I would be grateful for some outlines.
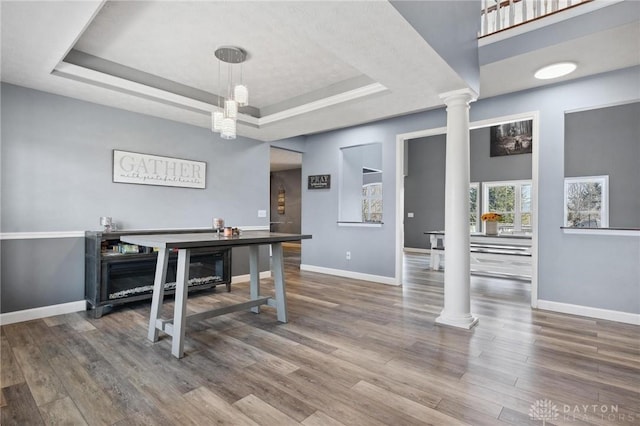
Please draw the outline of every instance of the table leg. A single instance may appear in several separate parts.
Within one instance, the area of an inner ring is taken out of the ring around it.
[[[274,279],[277,316],[278,321],[285,323],[287,322],[286,289],[285,287],[284,274],[283,251],[282,243],[274,243],[271,245],[272,249],[272,260]]]
[[[186,310],[188,290],[190,251],[189,249],[179,249],[178,254],[176,279],[175,302],[173,322],[172,347],[172,354],[176,357],[181,359],[184,355],[184,344],[186,320]]]
[[[430,238],[430,242],[431,246],[430,255],[431,270],[439,270],[440,260],[440,256],[439,252],[435,250],[438,246],[438,237],[435,235],[431,235]]]
[[[260,296],[260,289],[259,266],[259,245],[250,245],[249,248],[249,255],[250,277],[250,296],[251,300],[257,300]],[[256,313],[260,313],[260,306],[256,306],[251,308],[251,312]]]
[[[164,291],[164,286],[166,282],[166,278],[169,255],[169,251],[165,248],[160,248],[158,252],[157,262],[155,274],[151,309],[148,332],[148,339],[155,343],[158,339],[158,330],[156,327],[156,320],[158,319],[163,301]]]

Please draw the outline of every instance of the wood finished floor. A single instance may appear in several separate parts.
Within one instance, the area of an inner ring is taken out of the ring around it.
[[[266,307],[260,315],[240,312],[194,324],[187,329],[186,357],[179,361],[170,355],[170,342],[166,337],[156,344],[146,341],[147,303],[117,309],[98,320],[76,313],[1,327],[1,425],[71,424],[160,425],[400,425],[421,424],[450,425],[543,424],[530,418],[530,408],[536,401],[547,399],[559,409],[557,418],[545,424],[586,424],[607,425],[640,423],[640,327],[529,309],[529,285],[523,282],[472,277],[472,311],[480,317],[480,324],[470,332],[433,325],[442,307],[443,273],[427,271],[427,257],[407,254],[405,262],[406,285],[401,288],[299,271],[297,254],[289,247],[287,261],[289,324],[277,324],[274,310]],[[193,312],[248,297],[248,284],[238,284],[230,294],[221,290],[188,299]],[[262,292],[273,291],[267,280]],[[606,416],[599,413],[603,406],[610,411]]]

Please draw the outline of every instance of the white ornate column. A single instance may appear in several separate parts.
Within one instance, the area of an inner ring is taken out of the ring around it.
[[[479,320],[470,313],[470,235],[469,212],[470,157],[469,136],[469,103],[475,100],[477,95],[468,88],[445,93],[440,95],[447,106],[446,165],[445,190],[445,232],[444,309],[436,320],[437,324],[469,329],[476,325]]]

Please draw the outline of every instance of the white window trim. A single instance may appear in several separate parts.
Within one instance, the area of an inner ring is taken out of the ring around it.
[[[564,179],[563,211],[563,223],[565,227],[569,227],[567,220],[568,213],[567,202],[567,195],[568,185],[575,183],[596,182],[600,183],[602,185],[601,216],[601,228],[609,228],[609,175],[601,175],[599,176],[591,176],[569,177]]]
[[[476,212],[476,232],[481,232],[482,225],[480,219],[481,206],[480,204],[481,198],[480,187],[480,183],[478,182],[471,182],[470,185],[470,189],[472,188],[476,188],[477,199],[476,202],[477,207]]]
[[[489,202],[489,188],[500,186],[516,186],[519,188],[523,185],[532,185],[532,180],[523,180],[498,181],[482,182],[482,214],[489,212],[488,208]],[[515,191],[514,222],[514,232],[522,232],[521,214],[522,216],[521,207],[521,191]],[[484,231],[484,224],[482,224],[482,231]],[[533,210],[531,216],[533,221]]]

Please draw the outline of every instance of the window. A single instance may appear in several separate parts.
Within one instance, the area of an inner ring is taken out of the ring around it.
[[[380,226],[382,222],[383,194],[382,143],[373,143],[340,148],[341,154],[339,189],[339,202],[338,206],[339,212],[338,220],[339,226],[359,226],[363,224],[370,226]]]
[[[502,215],[502,220],[498,224],[499,232],[506,233],[532,233],[531,212],[531,180],[521,180],[519,181],[493,182],[484,183],[483,188],[483,213],[490,212],[495,212]]]
[[[469,199],[470,205],[469,219],[470,225],[470,232],[480,232],[479,217],[479,206],[478,202],[479,190],[479,183],[475,182],[471,182],[469,189]]]
[[[365,184],[362,188],[362,216],[364,222],[382,222],[382,183],[378,182],[378,183]]]
[[[605,228],[609,226],[608,221],[608,176],[589,176],[587,177],[577,177],[565,178],[564,193],[564,226],[568,227],[591,228]]]

